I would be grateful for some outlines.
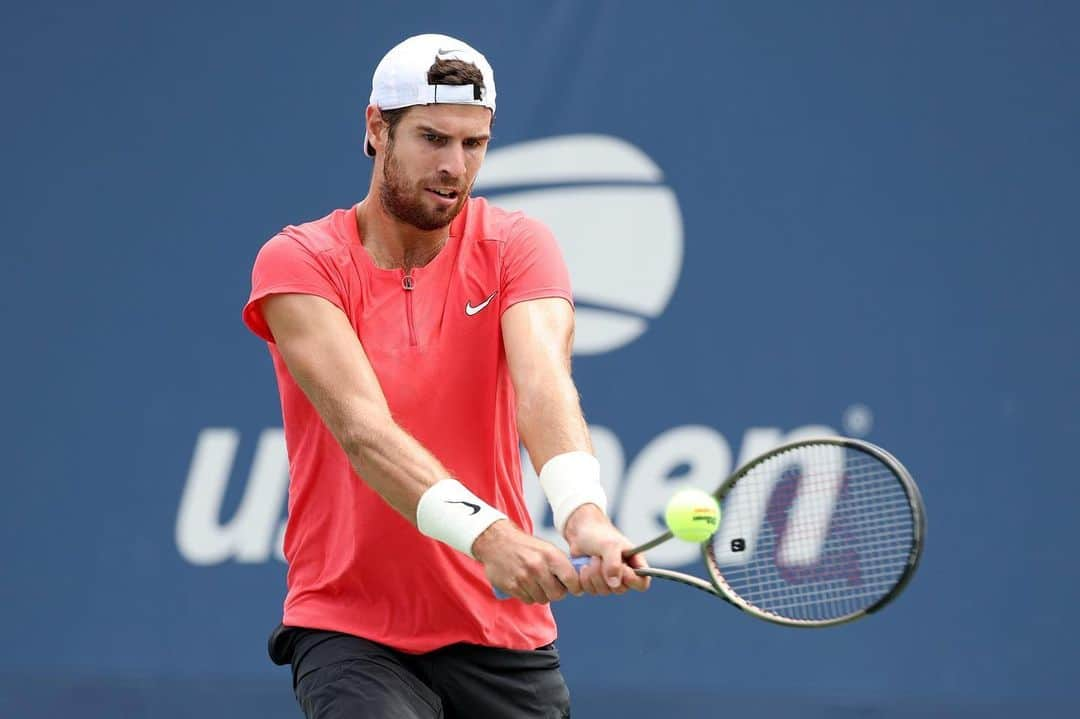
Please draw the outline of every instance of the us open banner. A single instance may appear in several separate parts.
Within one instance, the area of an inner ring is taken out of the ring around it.
[[[576,716],[642,719],[679,713],[787,716],[1061,716],[1075,701],[1079,638],[1071,609],[1080,581],[1073,555],[1073,508],[1080,500],[1070,450],[1079,444],[1076,189],[1079,184],[1077,8],[1067,3],[732,5],[573,2],[406,6],[194,3],[165,7],[120,1],[9,7],[1,31],[4,239],[0,247],[6,410],[0,417],[7,494],[0,508],[6,546],[0,592],[8,649],[0,659],[0,717],[296,717],[289,674],[266,659],[265,637],[280,618],[286,567],[280,555],[290,476],[268,351],[240,322],[256,251],[277,230],[356,203],[369,187],[362,121],[374,65],[390,46],[414,32],[443,32],[469,40],[493,62],[500,89],[493,139],[474,193],[544,220],[557,238],[572,275],[577,318],[574,371],[616,525],[635,541],[662,531],[664,502],[681,487],[711,488],[742,462],[784,442],[827,434],[867,439],[901,456],[922,489],[930,528],[917,576],[886,612],[825,632],[767,626],[704,595],[658,581],[647,594],[558,602],[559,646]],[[836,473],[832,496],[790,494],[774,530],[765,498],[732,496],[732,507],[753,529],[719,542],[775,543],[778,564],[798,573],[826,551],[844,479]],[[702,574],[696,545],[669,541],[649,555],[654,564]],[[524,484],[539,536],[561,544],[528,461]],[[786,526],[812,541],[783,544]]]

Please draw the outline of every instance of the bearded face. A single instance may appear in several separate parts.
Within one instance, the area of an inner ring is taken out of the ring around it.
[[[382,152],[382,169],[378,192],[381,205],[393,217],[422,231],[433,231],[448,226],[464,207],[485,155],[490,132],[491,114],[485,107],[444,104],[412,107],[398,122],[393,132],[388,132]]]
[[[432,231],[449,225],[462,209],[471,188],[463,185],[463,178],[455,178],[446,173],[425,177],[411,177],[407,171],[402,160],[395,152],[395,144],[392,140],[387,146],[383,169],[383,181],[379,189],[379,199],[384,209],[393,217],[422,231]]]

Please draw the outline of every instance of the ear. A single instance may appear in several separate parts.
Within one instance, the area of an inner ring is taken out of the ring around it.
[[[383,153],[386,144],[388,127],[379,109],[374,105],[369,105],[366,110],[365,120],[368,139],[371,145],[375,150],[377,156]]]

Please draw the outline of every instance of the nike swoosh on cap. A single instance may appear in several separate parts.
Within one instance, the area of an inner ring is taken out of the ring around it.
[[[466,315],[471,316],[475,315],[486,307],[494,297],[498,291],[493,291],[485,300],[475,307],[471,305],[471,301],[467,301],[465,309]]]

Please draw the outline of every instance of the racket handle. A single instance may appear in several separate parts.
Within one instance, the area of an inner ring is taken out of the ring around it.
[[[575,557],[571,557],[571,564],[578,573],[591,562],[591,557],[587,556],[577,556]],[[493,586],[494,593],[497,599],[504,600],[510,598],[509,596]]]

